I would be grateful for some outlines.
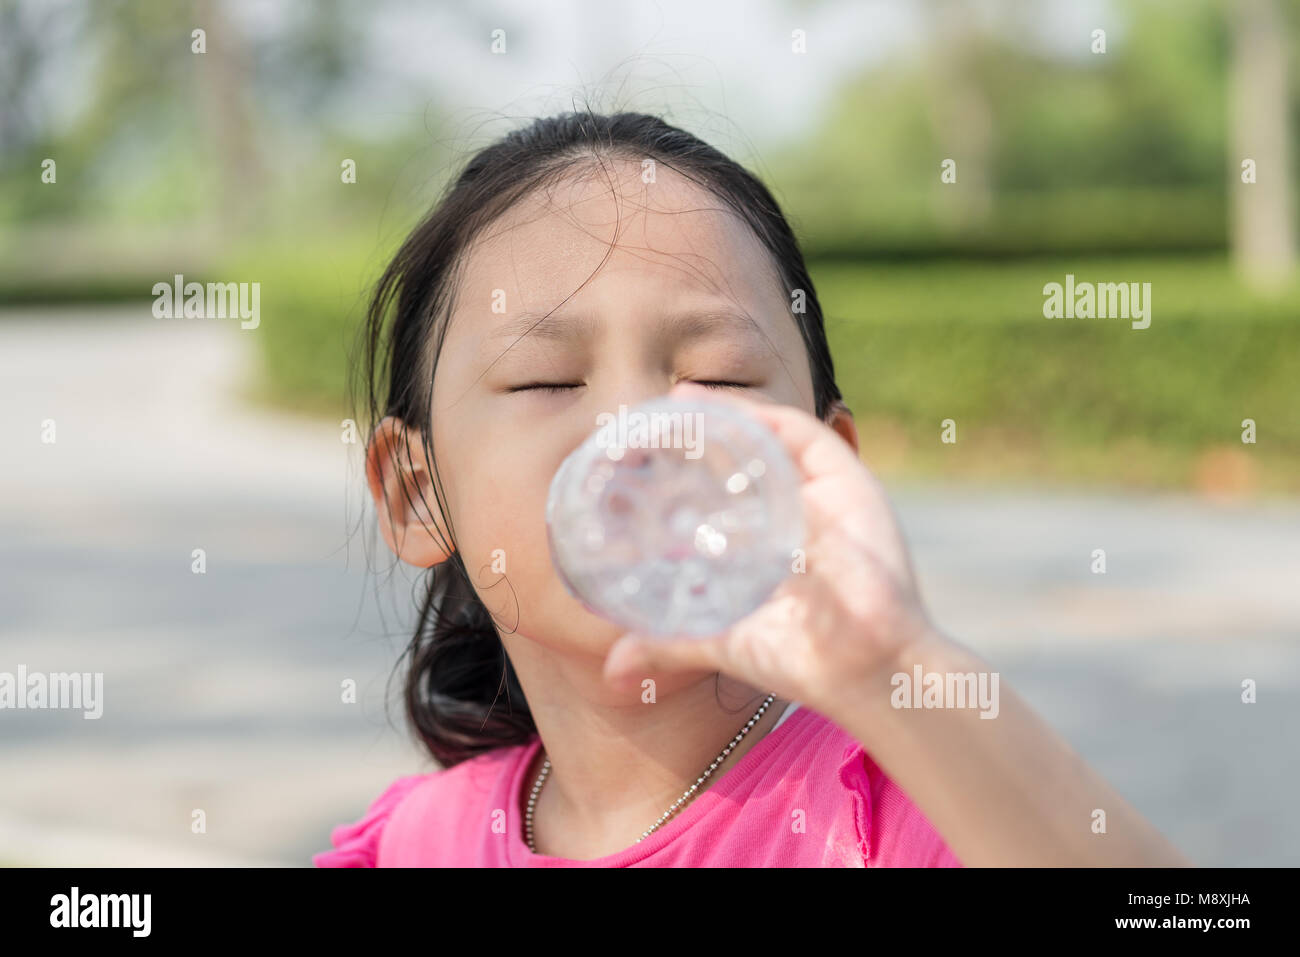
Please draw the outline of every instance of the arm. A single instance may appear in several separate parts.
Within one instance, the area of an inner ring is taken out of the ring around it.
[[[800,409],[716,395],[766,423],[782,441],[802,474],[801,503],[807,523],[806,574],[793,574],[764,606],[725,632],[707,639],[647,640],[629,634],[611,649],[605,665],[609,680],[634,682],[659,668],[719,671],[815,709],[849,732],[922,811],[957,856],[967,865],[1186,865],[1190,863],[1073,752],[1065,741],[999,680],[997,717],[980,718],[981,708],[893,708],[891,680],[897,673],[909,678],[918,664],[924,674],[990,672],[988,664],[935,629],[921,601],[908,551],[882,486],[856,453],[856,432],[838,418],[839,433]],[[1093,832],[1093,811],[1105,811],[1105,833]]]
[[[1192,864],[1096,773],[1006,683],[998,682],[998,710],[995,718],[981,718],[979,708],[895,708],[891,703],[891,677],[899,672],[910,678],[917,663],[924,673],[989,673],[990,666],[964,647],[933,631],[902,647],[856,692],[848,688],[828,715],[862,744],[878,764],[904,789],[966,866],[1188,866]],[[1104,810],[1106,833],[1093,833],[1094,809]]]

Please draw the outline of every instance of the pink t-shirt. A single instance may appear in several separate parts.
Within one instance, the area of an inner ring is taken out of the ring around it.
[[[335,828],[331,834],[333,849],[316,854],[312,862],[319,867],[699,867],[962,866],[919,809],[846,732],[816,712],[801,706],[740,758],[721,778],[645,839],[609,856],[582,861],[531,853],[524,838],[523,813],[533,781],[524,779],[542,743],[538,737],[525,744],[494,750],[443,770],[398,778],[373,802],[361,820]]]

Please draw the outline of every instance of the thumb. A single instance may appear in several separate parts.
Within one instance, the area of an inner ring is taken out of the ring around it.
[[[645,647],[645,639],[639,635],[628,634],[616,641],[607,655],[604,666],[604,676],[607,682],[620,690],[631,690],[645,674],[649,666],[649,660]]]
[[[646,677],[653,677],[657,672],[671,670],[718,670],[711,643],[692,638],[674,639],[655,638],[630,632],[616,641],[607,655],[604,667],[604,676],[607,682],[621,690],[632,690]]]

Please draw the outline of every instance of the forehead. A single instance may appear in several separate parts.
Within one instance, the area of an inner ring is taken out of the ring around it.
[[[786,297],[770,255],[740,216],[713,193],[659,163],[654,170],[654,182],[644,182],[641,163],[615,159],[598,166],[579,167],[525,197],[478,236],[465,255],[461,289],[474,301],[485,303],[504,292],[507,312],[554,308],[585,285],[617,276],[620,292],[627,293],[629,283],[651,283],[656,296],[664,299],[706,296],[730,300],[751,313],[771,308],[772,296]]]

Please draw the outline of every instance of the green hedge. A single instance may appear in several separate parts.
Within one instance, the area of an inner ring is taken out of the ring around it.
[[[1221,257],[1199,259],[1055,260],[1000,265],[938,264],[899,266],[823,266],[813,270],[827,320],[837,374],[849,405],[862,420],[875,423],[908,449],[904,471],[1003,474],[1031,472],[1041,478],[1161,485],[1191,485],[1206,453],[1216,451],[1249,454],[1265,488],[1300,490],[1300,289],[1271,299],[1247,294]],[[1044,283],[1063,282],[1068,271],[1080,282],[1151,282],[1151,325],[1141,330],[1119,319],[1044,319]],[[939,443],[940,422],[948,417],[958,423],[957,445]],[[1257,444],[1241,443],[1241,422],[1248,417],[1257,422]],[[989,456],[1006,453],[1001,465]]]
[[[892,474],[968,476],[1173,487],[1194,485],[1207,452],[1247,456],[1262,488],[1300,492],[1300,288],[1273,299],[1249,295],[1235,280],[1225,259],[1217,257],[1047,259],[1001,263],[958,261],[898,264],[813,263],[812,272],[825,312],[839,382],[860,424],[865,455]],[[221,275],[262,282],[261,327],[255,332],[266,360],[268,401],[334,416],[344,413],[347,355],[363,317],[367,296],[393,245],[320,241],[247,252]],[[1148,329],[1135,330],[1124,320],[1043,318],[1043,284],[1063,281],[1068,271],[1079,281],[1152,283],[1152,322]],[[940,422],[948,417],[958,422],[958,444],[939,443]],[[1256,420],[1259,442],[1251,447],[1240,442],[1242,419]]]
[[[262,398],[275,405],[331,416],[351,413],[347,400],[347,372],[358,332],[365,316],[369,295],[396,244],[324,237],[247,247],[222,267],[221,274],[243,281],[260,281],[260,325],[248,334],[256,336],[266,365]]]

